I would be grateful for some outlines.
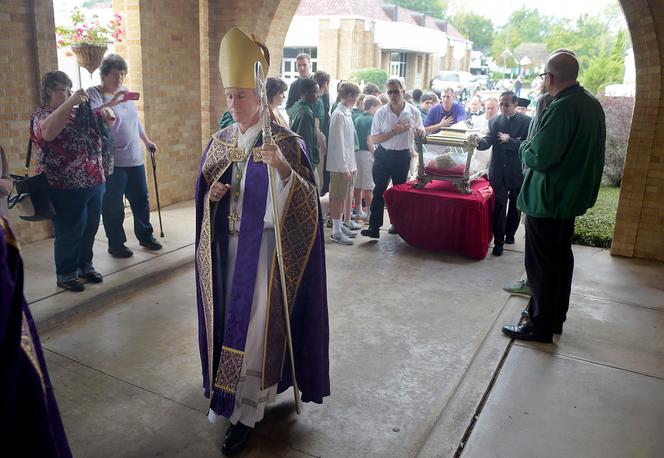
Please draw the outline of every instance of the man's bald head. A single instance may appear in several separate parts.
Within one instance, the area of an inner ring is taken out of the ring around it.
[[[572,54],[562,51],[564,52],[559,52],[552,55],[548,58],[545,67],[545,72],[552,74],[556,79],[562,83],[576,82],[579,71],[579,64],[577,58]]]

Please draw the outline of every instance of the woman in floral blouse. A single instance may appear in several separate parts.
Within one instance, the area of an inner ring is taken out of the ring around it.
[[[101,283],[104,277],[94,269],[92,262],[94,240],[99,224],[102,198],[105,186],[105,179],[101,156],[102,140],[95,132],[84,132],[76,127],[74,120],[77,105],[88,100],[87,93],[82,89],[71,93],[72,82],[64,72],[55,71],[44,74],[41,87],[42,106],[33,114],[31,137],[34,143],[39,146],[37,169],[46,173],[49,187],[49,194],[55,210],[53,221],[55,234],[54,253],[58,286],[73,291],[83,291],[84,287],[78,278],[82,278],[94,283]],[[94,112],[95,116],[101,116],[110,127],[115,120],[112,110],[106,108]]]

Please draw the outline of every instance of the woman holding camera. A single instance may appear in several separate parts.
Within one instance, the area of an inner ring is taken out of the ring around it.
[[[32,115],[31,139],[38,147],[38,170],[46,173],[49,189],[49,195],[55,210],[53,221],[55,237],[54,252],[58,287],[74,291],[83,291],[84,287],[79,278],[98,284],[103,281],[102,275],[95,270],[92,263],[94,238],[99,226],[101,204],[105,181],[101,155],[102,149],[102,139],[95,131],[78,129],[74,121],[76,106],[88,100],[86,92],[82,89],[72,93],[72,82],[64,72],[54,71],[45,74],[42,80],[41,89],[42,106]],[[93,112],[94,116],[101,116],[111,127],[116,119],[111,109],[104,108]]]
[[[136,105],[131,96],[138,96],[138,93],[129,93],[123,84],[128,68],[124,59],[116,54],[109,54],[103,60],[100,67],[102,86],[90,87],[88,91],[92,107],[107,107],[114,111],[117,121],[111,131],[113,142],[114,172],[107,177],[106,189],[103,200],[102,213],[104,227],[108,241],[108,251],[113,257],[126,258],[134,254],[125,244],[127,240],[123,226],[124,216],[123,195],[128,198],[133,214],[134,232],[141,246],[151,250],[160,250],[162,246],[153,235],[153,228],[149,220],[150,209],[143,153],[141,141],[152,154],[156,154],[158,148],[148,137],[139,119]]]

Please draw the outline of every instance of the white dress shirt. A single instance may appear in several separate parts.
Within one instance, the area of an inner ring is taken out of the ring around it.
[[[397,124],[406,122],[410,124],[410,129],[406,131],[380,143],[384,149],[393,150],[406,150],[411,148],[414,142],[414,131],[418,128],[424,128],[419,110],[414,106],[405,102],[405,106],[398,117],[393,111],[390,104],[384,105],[377,110],[374,116],[372,124],[371,135],[377,135],[384,134],[393,130]]]
[[[327,171],[334,172],[355,172],[357,168],[355,156],[355,129],[352,117],[352,110],[341,103],[339,103],[331,116],[328,139],[327,158]]]

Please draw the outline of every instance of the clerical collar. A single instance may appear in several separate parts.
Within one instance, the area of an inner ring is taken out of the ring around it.
[[[510,116],[506,115],[504,115],[508,118],[506,119],[511,119],[518,113],[516,112],[511,115]]]
[[[257,137],[260,132],[261,128],[261,124],[260,119],[257,123],[250,127],[243,133],[238,130],[238,147],[245,148],[245,149],[254,147],[255,142]]]

